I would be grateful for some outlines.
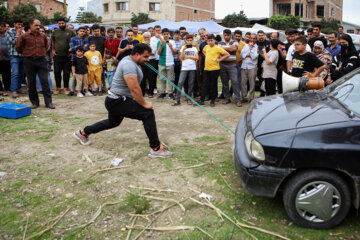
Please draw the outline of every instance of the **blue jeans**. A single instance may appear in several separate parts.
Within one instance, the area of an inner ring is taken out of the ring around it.
[[[24,58],[22,57],[11,56],[10,59],[10,63],[12,71],[11,74],[11,91],[14,92],[15,92],[21,88],[21,84],[23,80],[25,75],[24,70],[24,62],[23,64]]]
[[[36,76],[36,83],[39,91],[42,91],[42,88],[38,74]],[[53,91],[52,82],[52,80],[50,76],[50,71],[48,71],[48,79],[50,90],[51,91]]]
[[[111,86],[111,85],[115,71],[107,71],[107,75],[109,86]]]

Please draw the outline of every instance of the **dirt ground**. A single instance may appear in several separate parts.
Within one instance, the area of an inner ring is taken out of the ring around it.
[[[82,146],[72,136],[74,131],[87,125],[106,118],[107,111],[104,106],[105,96],[79,98],[60,95],[54,97],[55,110],[46,109],[41,101],[41,108],[33,110],[31,116],[16,120],[0,119],[0,172],[7,173],[0,178],[0,239],[22,239],[23,235],[41,239],[127,239],[132,222],[139,228],[150,227],[143,233],[138,229],[132,231],[129,239],[155,239],[209,239],[210,237],[195,227],[199,227],[215,239],[250,239],[251,234],[259,239],[274,239],[271,235],[239,228],[210,208],[199,204],[189,198],[205,203],[198,195],[202,192],[209,194],[215,198],[211,202],[229,216],[245,224],[258,226],[278,233],[293,239],[356,239],[359,235],[360,220],[351,214],[342,227],[329,231],[306,230],[293,226],[282,207],[281,198],[271,199],[255,197],[244,193],[233,163],[232,150],[234,139],[233,135],[198,107],[188,106],[183,100],[181,106],[172,107],[170,100],[161,101],[152,98],[160,140],[174,153],[171,159],[152,159],[147,156],[149,150],[148,141],[140,121],[125,119],[120,126],[91,136],[92,145]],[[234,131],[247,105],[239,108],[232,104],[227,105],[217,104],[215,108],[208,107],[208,102],[206,108]],[[149,199],[150,208],[137,217],[131,216],[135,211],[126,203],[126,196],[130,193]],[[191,226],[194,230],[160,231],[151,228],[172,226]],[[96,173],[97,170],[111,168],[111,161],[115,158],[123,158],[120,168]],[[30,104],[25,95],[15,101]],[[170,206],[171,208],[152,214],[152,213]],[[49,230],[40,235],[35,235],[43,230]],[[5,101],[15,102],[7,97]],[[151,189],[164,190],[168,191],[156,191]]]

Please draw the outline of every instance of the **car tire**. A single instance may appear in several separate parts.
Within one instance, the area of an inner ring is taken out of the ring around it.
[[[286,184],[283,195],[283,201],[285,209],[288,215],[294,223],[305,228],[326,229],[332,228],[341,223],[342,220],[346,217],[351,205],[351,196],[348,185],[346,183],[340,176],[333,172],[325,170],[308,170],[294,175]]]

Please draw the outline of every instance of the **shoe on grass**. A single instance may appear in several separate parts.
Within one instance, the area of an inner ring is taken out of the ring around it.
[[[77,131],[73,133],[73,136],[83,145],[89,145],[91,143],[89,139],[88,135],[84,135],[79,131],[81,130],[77,130]]]
[[[159,149],[156,151],[152,148],[151,147],[150,152],[148,156],[152,158],[165,158],[170,157],[172,156],[172,152],[168,151],[165,146],[164,146],[161,144]]]

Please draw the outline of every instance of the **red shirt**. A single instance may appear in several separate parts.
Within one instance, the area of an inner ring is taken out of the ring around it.
[[[111,49],[112,51],[112,55],[115,56],[116,56],[117,52],[118,52],[118,48],[120,44],[121,40],[116,38],[113,40],[109,39],[105,40],[104,45],[106,49]]]

